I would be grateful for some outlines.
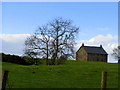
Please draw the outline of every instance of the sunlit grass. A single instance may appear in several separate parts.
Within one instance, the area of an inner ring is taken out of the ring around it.
[[[41,65],[37,66],[33,65],[27,66],[3,62],[3,69],[6,69],[10,71],[9,74],[9,83],[12,83],[12,87],[15,88],[100,88],[101,86],[101,75],[102,71],[106,71],[108,72],[107,87],[110,88],[117,88],[118,86],[118,64],[99,62],[87,62],[73,61],[68,60],[64,65],[48,65],[50,66],[45,65]]]

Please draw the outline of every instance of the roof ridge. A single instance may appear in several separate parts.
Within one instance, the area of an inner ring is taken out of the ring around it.
[[[95,46],[82,46],[85,47],[95,47],[99,48],[101,47]]]

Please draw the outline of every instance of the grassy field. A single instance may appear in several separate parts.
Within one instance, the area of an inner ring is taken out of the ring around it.
[[[37,66],[33,65],[29,66],[20,65],[9,63],[2,62],[3,68],[4,69],[6,69],[10,71],[9,74],[7,86],[9,89],[9,87],[16,88],[100,88],[101,86],[101,72],[103,71],[107,71],[108,73],[107,84],[107,88],[118,88],[118,64],[99,62],[88,62],[72,61],[68,61],[63,65],[55,65],[57,66],[50,65],[52,66],[41,65]]]
[[[2,77],[2,62],[0,62],[0,77]],[[0,78],[0,90],[2,86],[2,78]]]

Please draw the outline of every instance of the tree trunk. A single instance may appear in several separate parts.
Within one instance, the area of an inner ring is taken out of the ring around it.
[[[59,27],[57,28],[57,32],[56,43],[56,59],[58,59],[58,31]]]
[[[46,60],[46,65],[49,65],[48,58],[48,42],[46,45],[46,53],[47,51]]]

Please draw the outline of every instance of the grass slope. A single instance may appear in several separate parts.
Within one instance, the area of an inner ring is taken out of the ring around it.
[[[89,62],[71,61],[67,61],[64,65],[48,66],[44,65],[34,66],[36,65],[27,66],[14,64],[10,63],[6,63],[4,62],[2,63],[3,67],[3,69],[6,69],[10,71],[9,73],[9,77],[7,85],[7,87],[18,88],[100,88],[101,86],[101,72],[103,71],[107,71],[108,73],[107,84],[107,88],[118,88],[118,64],[99,62]]]

